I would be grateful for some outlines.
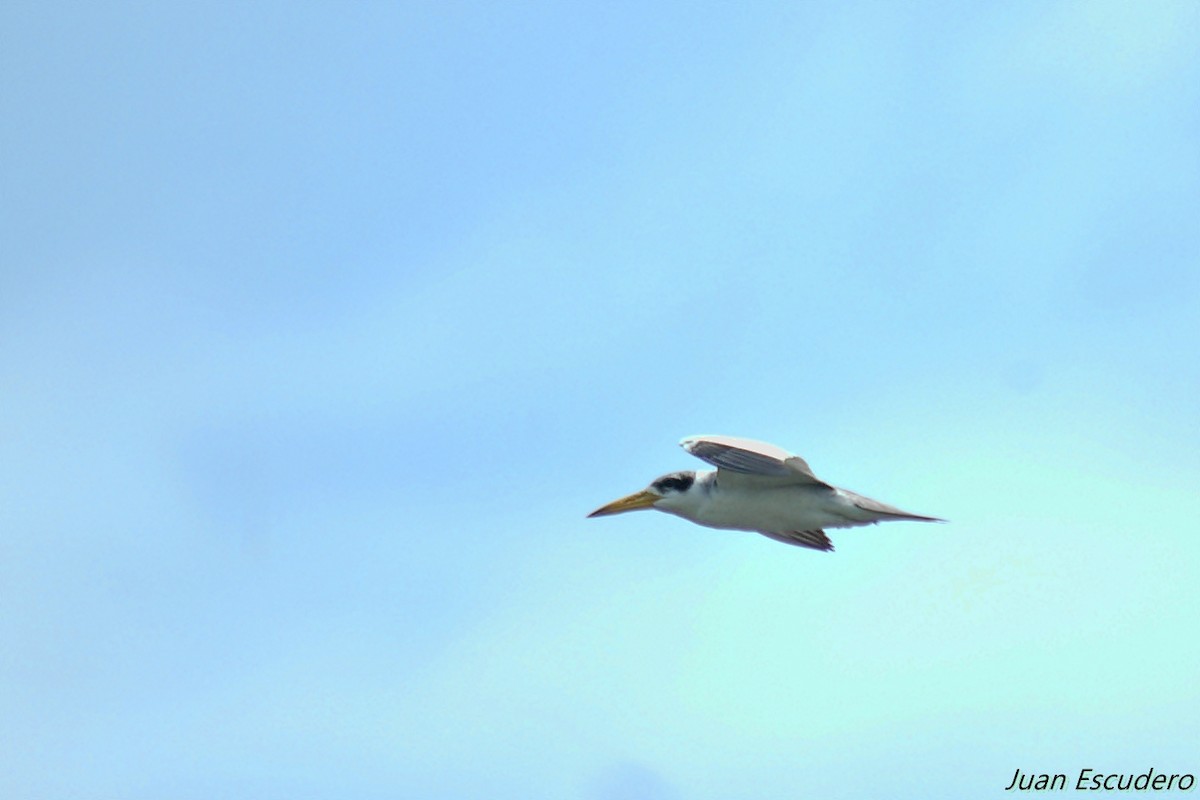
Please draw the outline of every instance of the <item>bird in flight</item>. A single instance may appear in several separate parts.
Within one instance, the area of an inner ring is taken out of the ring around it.
[[[835,549],[824,529],[859,526],[894,520],[945,522],[938,518],[911,513],[821,481],[802,458],[770,444],[736,437],[710,435],[685,438],[679,443],[687,452],[718,468],[714,471],[678,471],[658,477],[646,489],[609,503],[587,516],[597,517],[650,508],[675,515],[706,527],[752,531],[788,544],[823,551]]]

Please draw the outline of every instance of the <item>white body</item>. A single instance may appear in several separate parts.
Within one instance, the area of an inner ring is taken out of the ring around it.
[[[684,471],[661,476],[642,491],[617,500],[593,512],[589,516],[601,516],[648,508],[670,513],[706,527],[752,531],[789,544],[830,552],[834,548],[823,529],[865,525],[887,520],[942,521],[932,517],[914,514],[821,481],[801,457],[767,443],[727,436],[700,436],[685,438],[680,444],[691,454],[719,468],[715,471]]]
[[[700,525],[713,528],[779,533],[872,524],[886,517],[856,506],[848,493],[843,490],[811,484],[775,483],[771,481],[731,480],[732,476],[723,476],[720,482],[716,471],[696,472],[695,486],[687,492],[667,495],[654,504],[656,509],[679,516]],[[734,485],[723,491],[722,483]]]

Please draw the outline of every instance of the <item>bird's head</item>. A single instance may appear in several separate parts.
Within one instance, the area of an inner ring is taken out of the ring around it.
[[[667,474],[656,479],[645,489],[614,501],[592,512],[588,517],[596,517],[650,508],[654,508],[672,513],[688,501],[690,492],[695,484],[696,475],[695,471],[681,471]]]

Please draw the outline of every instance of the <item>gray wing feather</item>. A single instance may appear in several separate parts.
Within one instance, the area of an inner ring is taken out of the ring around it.
[[[722,470],[740,474],[788,479],[788,482],[828,485],[816,477],[806,462],[801,458],[773,445],[752,440],[725,436],[706,435],[685,438],[679,443],[687,452]]]
[[[819,529],[796,531],[781,533],[766,531],[758,531],[763,535],[774,540],[788,544],[830,553],[835,549],[832,543],[824,531]]]

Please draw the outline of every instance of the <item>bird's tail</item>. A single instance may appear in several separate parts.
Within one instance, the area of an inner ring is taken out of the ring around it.
[[[916,521],[936,522],[943,523],[948,520],[935,517],[911,513],[889,505],[842,489],[848,499],[858,508],[864,511],[894,519],[904,519]]]

